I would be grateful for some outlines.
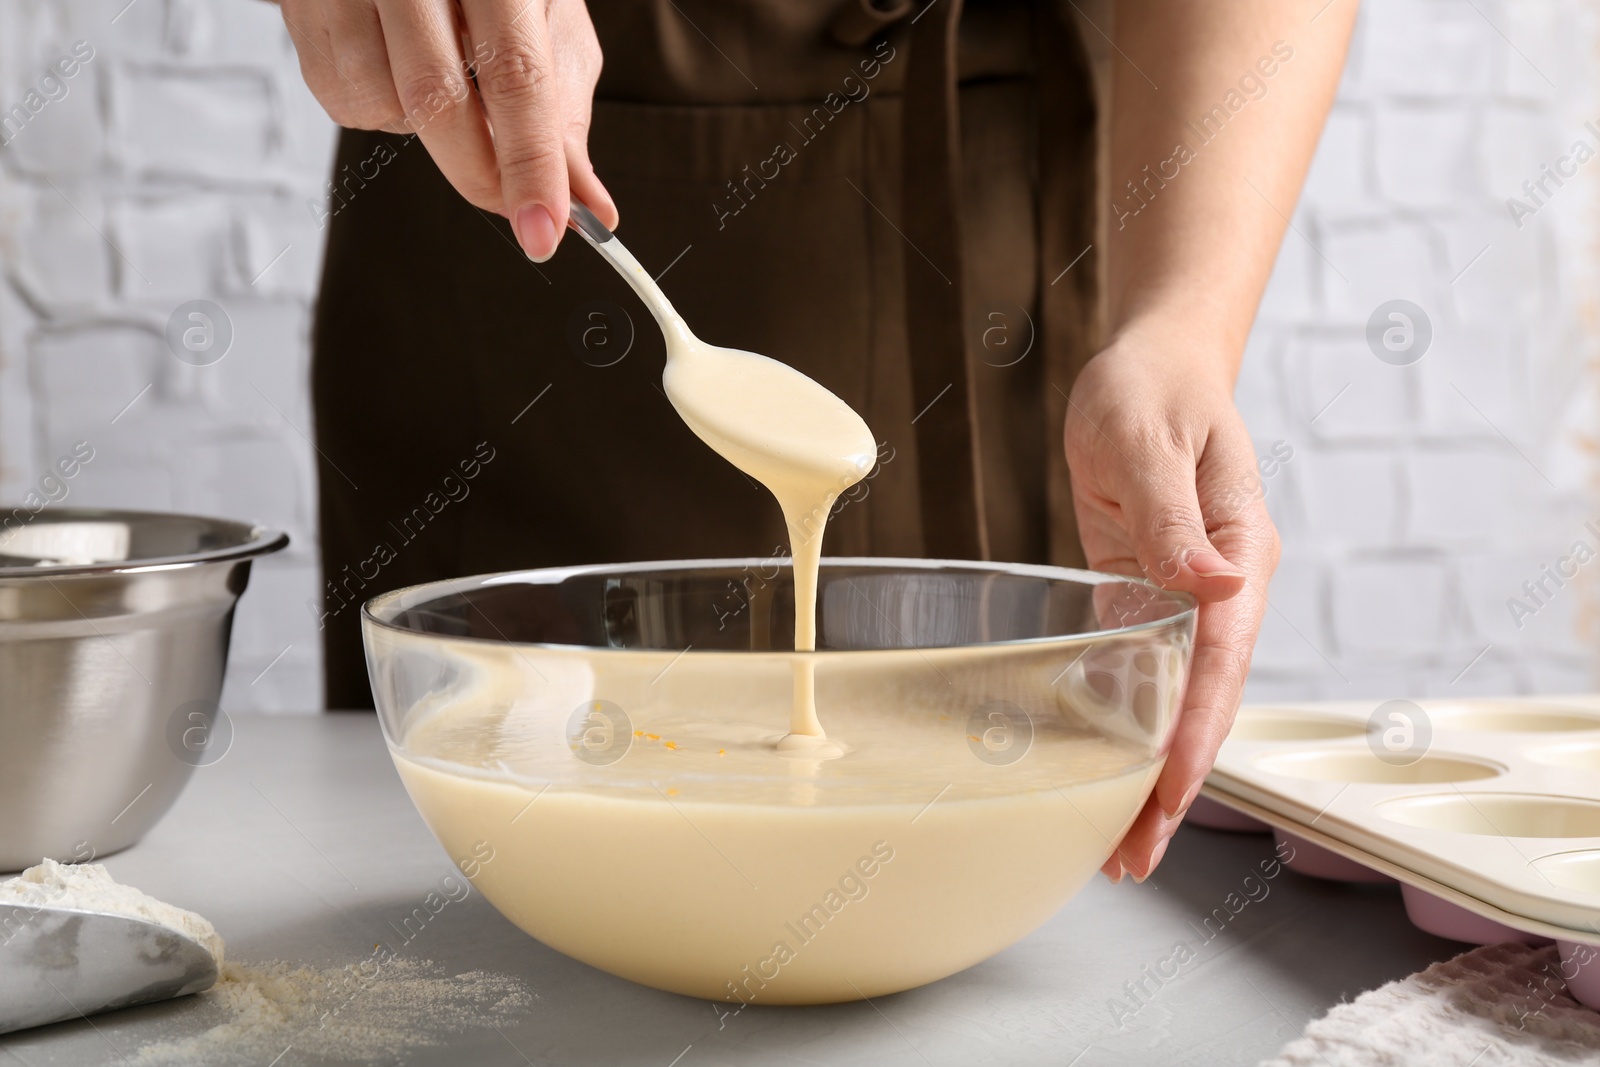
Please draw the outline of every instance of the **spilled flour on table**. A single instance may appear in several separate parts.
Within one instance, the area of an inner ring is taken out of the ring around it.
[[[322,968],[272,961],[261,963],[224,962],[224,942],[208,920],[116,882],[102,864],[59,864],[49,859],[11,879],[0,882],[0,904],[22,909],[55,906],[125,915],[164,925],[204,945],[220,965],[216,985],[183,1001],[191,1009],[178,1018],[208,1027],[200,1033],[144,1045],[122,1060],[144,1067],[175,1065],[287,1067],[307,1061],[362,1063],[400,1059],[410,1049],[445,1043],[449,1036],[510,1023],[530,1007],[535,997],[518,978],[478,971],[452,975],[432,961],[396,958],[391,951],[374,945],[375,955],[357,964]]]
[[[442,1044],[448,1035],[499,1027],[524,1012],[535,998],[518,978],[479,971],[451,975],[429,960],[389,959],[380,966],[372,961],[332,968],[315,968],[274,961],[256,964],[227,963],[213,989],[196,995],[203,1007],[192,1017],[211,1024],[203,1033],[142,1046],[128,1060],[142,1067],[189,1064],[223,1067],[234,1064],[289,1066],[302,1061],[368,1062],[394,1060],[414,1048]]]

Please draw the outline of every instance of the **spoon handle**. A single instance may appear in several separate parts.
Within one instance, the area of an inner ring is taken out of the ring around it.
[[[570,203],[569,215],[573,226],[588,239],[597,245],[612,241],[615,237],[586,206],[574,199]]]
[[[671,334],[687,334],[687,328],[660,288],[637,260],[614,234],[603,225],[589,209],[574,199],[570,203],[569,215],[572,225],[623,277],[642,299],[663,329]]]

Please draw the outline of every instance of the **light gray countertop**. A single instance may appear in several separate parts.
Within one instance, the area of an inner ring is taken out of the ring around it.
[[[724,1019],[712,1004],[633,985],[561,956],[518,931],[475,893],[438,914],[402,952],[438,962],[447,974],[481,970],[520,977],[535,995],[530,1007],[498,1030],[481,1028],[411,1052],[404,1062],[416,1065],[604,1064],[688,1067],[761,1063],[967,1067],[973,1063],[1070,1065],[1251,1064],[1274,1053],[1329,1006],[1462,950],[1409,925],[1396,889],[1325,883],[1283,870],[1207,942],[1201,922],[1227,901],[1272,853],[1272,839],[1185,827],[1154,878],[1143,885],[1095,880],[1042,928],[996,958],[930,986],[867,1003],[811,1008],[751,1007]],[[221,761],[200,768],[172,812],[142,843],[103,860],[119,880],[210,918],[225,938],[230,959],[288,961],[323,966],[362,962],[454,867],[406,798],[371,714],[234,717],[233,745]],[[202,1028],[196,997],[0,1037],[0,1064],[118,1064],[147,1041]],[[315,1062],[290,1051],[276,1067]],[[1179,966],[1174,949],[1182,942],[1195,955]],[[1142,981],[1145,993],[1131,1000],[1127,984]]]

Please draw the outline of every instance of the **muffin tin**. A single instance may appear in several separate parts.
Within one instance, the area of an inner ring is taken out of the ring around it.
[[[1600,1010],[1600,695],[1543,698],[1251,706],[1243,708],[1188,819],[1199,825],[1235,831],[1269,831],[1295,848],[1288,865],[1308,875],[1354,882],[1400,882],[1408,913],[1416,925],[1437,935],[1474,943],[1555,941],[1561,946],[1562,976],[1578,1001]]]

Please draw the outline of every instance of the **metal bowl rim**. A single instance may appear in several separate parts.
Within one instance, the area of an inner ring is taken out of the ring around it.
[[[428,589],[444,593],[495,584],[512,584],[512,579],[536,577],[538,581],[524,584],[555,584],[569,577],[598,573],[624,574],[655,570],[670,571],[739,567],[776,562],[792,563],[790,557],[748,557],[596,564],[513,570],[421,583],[377,595],[362,604],[360,616],[364,624],[393,633],[438,641],[592,654],[626,653],[636,656],[653,652],[694,657],[773,655],[783,657],[817,657],[852,656],[860,653],[922,655],[955,649],[1006,648],[1087,643],[1170,628],[1185,630],[1197,619],[1198,601],[1191,593],[1166,588],[1141,577],[1047,565],[894,557],[822,557],[821,565],[888,567],[927,571],[950,569],[986,571],[1094,585],[1115,581],[1143,586],[1185,606],[1170,616],[1129,626],[1085,632],[946,646],[914,646],[898,649],[740,652],[721,649],[700,650],[640,649],[548,642],[515,642],[501,639],[425,633],[405,627],[377,614],[394,609],[396,603]]]
[[[0,566],[0,581],[42,577],[104,576],[189,567],[247,559],[281,550],[290,543],[287,533],[278,529],[248,522],[180,512],[91,508],[83,507],[61,508],[47,507],[35,513],[32,522],[93,521],[118,521],[132,524],[142,520],[189,520],[215,528],[232,528],[248,532],[248,539],[236,545],[179,555],[82,564],[69,564],[38,567]]]

